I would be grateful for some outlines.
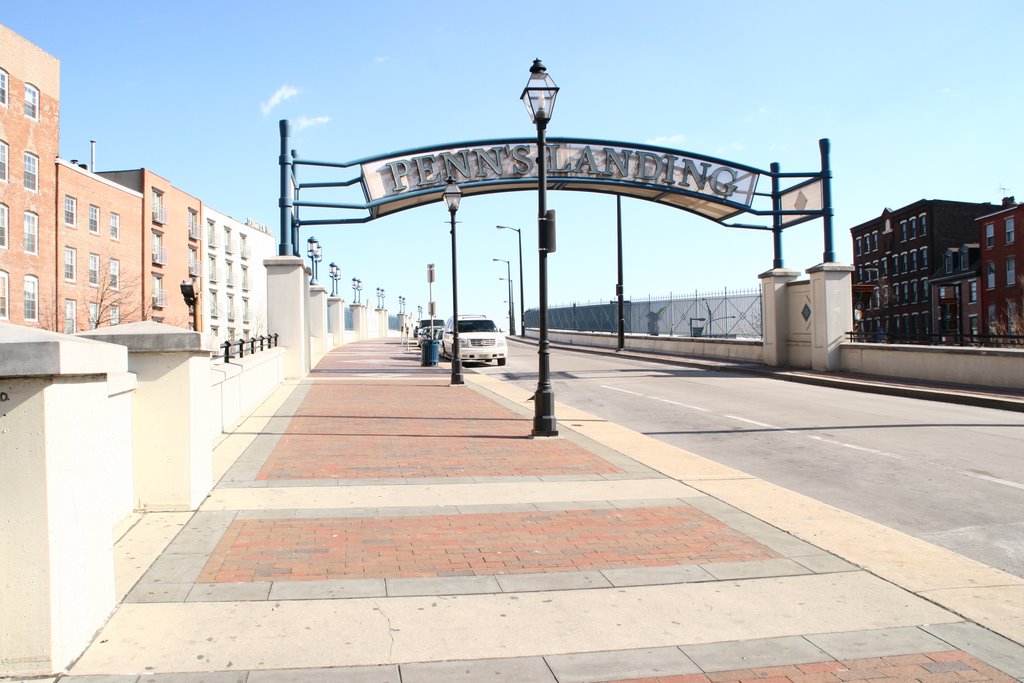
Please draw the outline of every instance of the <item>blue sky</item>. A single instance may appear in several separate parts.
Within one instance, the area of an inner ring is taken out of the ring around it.
[[[818,169],[818,138],[831,139],[837,259],[851,262],[849,227],[921,198],[998,202],[1003,195],[1024,196],[1023,58],[1019,45],[1024,6],[1019,0],[699,3],[686,1],[505,3],[339,2],[58,2],[6,4],[0,21],[61,60],[61,156],[88,160],[90,139],[97,140],[97,170],[148,167],[221,212],[278,227],[278,119],[287,118],[297,130],[292,145],[304,158],[347,161],[410,148],[470,140],[534,136],[535,130],[518,99],[533,59],[540,57],[561,89],[548,135],[652,143],[763,168],[777,161],[785,172]],[[758,286],[757,275],[773,265],[770,233],[728,229],[680,211],[624,199],[625,293],[632,298]],[[384,286],[392,311],[403,294],[412,309],[427,302],[426,263],[437,263],[435,294],[442,316],[450,315],[451,249],[445,207],[434,204],[370,223],[302,231],[321,240],[326,261],[340,265],[344,296],[353,275],[364,280],[364,294]],[[465,199],[458,215],[460,310],[502,317],[507,312],[504,258],[512,262],[517,310],[519,298],[515,233],[495,230],[497,223],[522,228],[527,308],[536,304],[536,194],[520,192]],[[614,196],[555,192],[547,203],[558,212],[558,251],[549,257],[551,304],[611,300],[616,280]],[[822,224],[815,220],[784,232],[785,267],[804,270],[822,261]]]

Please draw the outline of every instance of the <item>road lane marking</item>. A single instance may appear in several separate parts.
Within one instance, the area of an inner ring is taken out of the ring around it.
[[[1012,481],[966,471],[960,471],[959,474],[970,477],[983,480],[1002,485],[1024,490],[1024,484],[1017,483]]]
[[[646,396],[643,394],[627,390],[606,385],[600,385],[604,388],[623,393],[635,396],[642,397]]]
[[[655,400],[674,405],[701,412],[711,412],[710,409],[704,408],[683,403],[667,399],[655,397],[650,397]]]
[[[786,431],[783,428],[768,424],[732,415],[723,415],[724,417],[749,424],[769,429],[780,431]]]

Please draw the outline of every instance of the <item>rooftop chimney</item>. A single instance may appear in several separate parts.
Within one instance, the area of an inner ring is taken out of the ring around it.
[[[1008,196],[1003,198],[1002,203],[1002,207],[1008,207],[1013,206],[1016,204],[1014,196]]]

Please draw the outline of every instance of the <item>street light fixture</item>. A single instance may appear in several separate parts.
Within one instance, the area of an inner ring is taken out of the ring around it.
[[[547,180],[545,130],[552,114],[558,89],[539,59],[535,59],[530,70],[530,77],[522,92],[521,99],[537,129],[538,207],[538,226],[539,268],[538,275],[539,299],[538,383],[534,398],[533,436],[557,436],[558,432],[554,411],[554,393],[550,378],[548,326],[547,257],[549,251],[554,251],[554,215],[546,209],[546,188]]]
[[[526,338],[525,307],[522,254],[522,238],[520,229],[502,225],[496,225],[497,230],[513,230],[517,233],[519,252],[520,292],[520,331],[521,337]],[[515,335],[514,324],[510,329],[510,334]]]
[[[329,265],[329,273],[332,284],[331,297],[337,297],[337,290],[338,282],[340,279],[340,269],[335,262],[331,262]]]
[[[376,290],[376,294],[378,301],[378,308],[383,310],[384,306],[385,290],[379,287]]]
[[[451,385],[464,385],[462,369],[459,329],[457,270],[456,214],[461,200],[462,192],[453,177],[449,176],[443,195],[450,214],[450,225],[452,256],[452,313],[453,327],[451,371]]]
[[[322,261],[322,253],[320,245],[316,238],[311,236],[307,241],[307,255],[311,261],[311,276],[310,285],[317,285],[317,264]]]
[[[508,260],[493,258],[492,261],[497,262],[506,262],[507,278],[498,278],[507,280],[508,284],[509,323],[509,334],[513,336],[515,335],[515,321],[514,314],[513,287],[510,272],[510,263]]]
[[[360,279],[353,277],[352,279],[353,299],[353,303],[356,304],[360,303],[360,293],[362,289],[362,283]]]

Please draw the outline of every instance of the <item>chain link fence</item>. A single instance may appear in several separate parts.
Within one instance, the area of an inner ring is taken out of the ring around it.
[[[650,296],[645,299],[627,299],[624,303],[625,333],[656,335],[729,338],[760,339],[763,333],[761,292],[759,288],[744,290],[726,290],[686,295]],[[576,303],[548,307],[548,329],[617,333],[617,301]],[[538,309],[530,309],[525,312],[526,326],[535,328],[539,327]]]

